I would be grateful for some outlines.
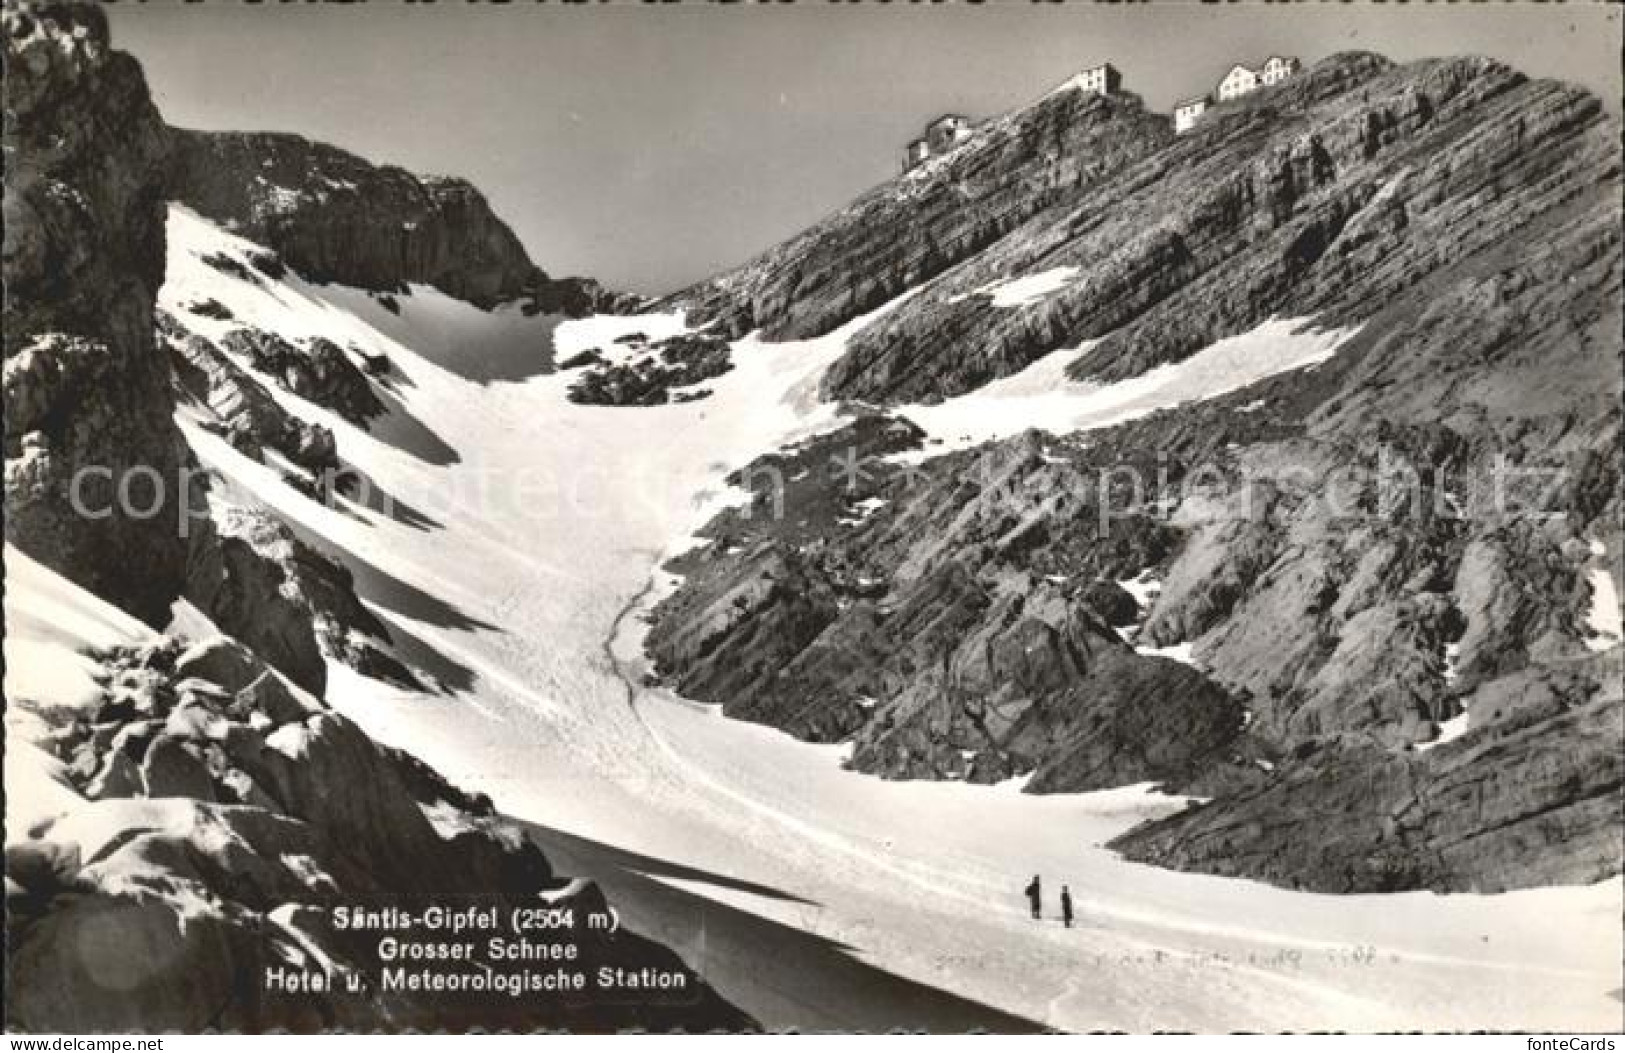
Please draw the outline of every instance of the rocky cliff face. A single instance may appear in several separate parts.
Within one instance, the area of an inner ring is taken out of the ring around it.
[[[1421,888],[1449,891],[1496,892],[1520,886],[1593,882],[1619,873],[1621,862],[1618,822],[1622,774],[1619,741],[1622,734],[1619,653],[1559,674],[1561,686],[1520,687],[1517,717],[1488,722],[1483,730],[1422,753],[1386,751],[1364,743],[1310,744],[1275,779],[1131,832],[1113,844],[1131,858],[1183,869],[1260,878],[1292,887],[1338,892],[1375,892]],[[1473,709],[1488,699],[1481,695],[1468,700]]]
[[[6,540],[152,623],[164,620],[183,580],[187,548],[176,526],[185,515],[178,479],[188,456],[173,423],[167,362],[154,349],[153,302],[163,276],[165,206],[162,189],[165,137],[137,63],[110,48],[104,15],[89,5],[27,1],[4,6],[5,76],[5,426]]]
[[[341,283],[388,294],[410,284],[425,284],[482,307],[523,300],[531,311],[577,315],[635,307],[636,298],[608,291],[589,278],[552,279],[531,261],[519,241],[474,187],[461,179],[417,176],[397,167],[376,165],[337,148],[289,134],[201,132],[173,128],[169,134],[171,156],[168,193],[174,199],[243,236],[274,249],[283,262],[311,281]]]
[[[1218,111],[1178,140],[1151,129],[1108,171],[1039,198],[1038,207],[856,334],[824,380],[824,394],[874,401],[937,400],[971,390],[1057,349],[1086,345],[1070,371],[1102,384],[1133,378],[1280,314],[1359,328],[1327,363],[1075,437],[1028,434],[948,456],[899,455],[848,430],[797,469],[786,450],[740,473],[760,493],[750,509],[715,519],[705,547],[673,564],[686,580],[656,613],[649,649],[678,690],[814,739],[854,741],[852,766],[890,776],[988,780],[1029,773],[1033,793],[1157,780],[1213,801],[1120,841],[1135,858],[1331,891],[1409,888],[1496,889],[1597,878],[1620,871],[1620,766],[1601,745],[1619,721],[1618,635],[1597,635],[1598,574],[1620,575],[1621,292],[1618,127],[1588,94],[1472,58],[1395,66],[1373,55],[1346,55]],[[699,311],[740,318],[747,296],[842,243],[840,216],[690,296]],[[805,313],[774,306],[752,324],[819,330],[839,314],[814,284]],[[965,170],[942,161],[862,200],[892,200],[939,181],[947,194]],[[851,449],[872,477],[859,482],[821,469]],[[994,129],[1041,125],[1059,104],[1051,97]],[[872,280],[862,247],[840,264],[854,288]],[[873,273],[890,278],[899,246],[876,251]],[[785,515],[773,516],[768,491],[786,495]],[[900,220],[904,246],[924,236]]]

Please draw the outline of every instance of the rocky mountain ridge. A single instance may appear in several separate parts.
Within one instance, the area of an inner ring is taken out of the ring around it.
[[[1053,202],[1084,191],[1173,138],[1168,119],[1145,112],[1135,98],[1103,96],[1068,90],[1047,97],[1032,108],[984,125],[956,148],[863,195],[822,222],[735,269],[668,298],[664,303],[686,309],[693,324],[714,324],[720,332],[737,337],[757,328],[769,339],[796,339],[821,335],[884,304],[907,289],[938,276],[1002,238]]]
[[[637,308],[639,298],[606,290],[595,279],[553,278],[533,263],[512,230],[494,214],[482,194],[464,179],[414,175],[397,167],[376,165],[341,149],[289,133],[209,132],[170,128],[167,135],[169,196],[233,231],[274,250],[281,261],[311,281],[341,283],[387,295],[413,284],[428,285],[484,308],[520,301],[528,312],[575,316]]]
[[[896,778],[1028,779],[1029,792],[1095,788],[1149,779],[1211,801],[1117,842],[1133,858],[1329,891],[1505,888],[1602,878],[1621,871],[1621,765],[1607,733],[1619,724],[1618,634],[1596,636],[1588,625],[1618,620],[1595,576],[1620,577],[1621,286],[1618,125],[1589,94],[1470,57],[1396,66],[1374,55],[1338,55],[1280,85],[1223,107],[1178,139],[1125,120],[1134,100],[1042,100],[749,264],[679,298],[707,318],[797,335],[820,331],[914,282],[913,294],[856,334],[823,380],[824,395],[864,404],[952,399],[1064,348],[1080,348],[1070,371],[1096,385],[1131,379],[1283,314],[1356,330],[1327,362],[1076,436],[1029,433],[943,457],[871,446],[862,418],[814,452],[782,450],[740,470],[754,503],[713,520],[701,548],[671,565],[685,581],[655,613],[648,645],[661,676],[684,694],[819,741],[852,740],[854,768]],[[1049,126],[1061,105],[1093,135],[1111,134],[1123,163],[1005,210],[1025,217],[980,245],[967,239],[934,279],[893,265],[947,225],[972,221],[919,207],[895,224],[898,245],[864,248],[851,226],[891,202],[935,201],[1002,155],[1009,186],[1031,189],[1057,158],[999,151]],[[850,449],[866,460],[871,480],[817,469]],[[889,426],[911,431],[906,405]]]
[[[963,393],[1058,350],[1096,342],[1074,367],[1075,376],[1114,380],[1132,376],[1274,317],[1316,317],[1327,326],[1365,319],[1365,308],[1471,256],[1518,228],[1605,197],[1619,166],[1612,146],[1617,126],[1591,94],[1550,81],[1534,81],[1490,59],[1455,57],[1397,66],[1375,54],[1349,53],[1332,57],[1280,84],[1214,109],[1196,129],[1178,137],[1134,100],[1067,90],[984,126],[954,151],[860,197],[853,205],[762,256],[671,300],[734,332],[760,326],[766,336],[802,338],[824,333],[913,286],[943,275],[857,336],[824,381],[828,397],[884,402],[928,401]],[[1000,303],[999,286],[1022,274],[1055,276],[1054,291],[1014,303]]]

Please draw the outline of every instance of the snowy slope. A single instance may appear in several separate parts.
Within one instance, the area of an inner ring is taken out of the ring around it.
[[[23,833],[83,802],[62,771],[63,763],[35,744],[50,729],[31,709],[28,700],[48,701],[53,708],[82,710],[99,700],[99,687],[92,678],[100,670],[86,652],[143,642],[152,638],[152,632],[133,618],[61,577],[7,543],[4,552],[5,578],[5,664],[6,726],[5,777],[7,830]]]
[[[670,317],[561,323],[484,314],[421,288],[402,298],[398,317],[361,293],[289,282],[248,283],[196,266],[201,255],[243,248],[230,236],[179,212],[170,223],[171,310],[205,294],[244,319],[294,339],[320,333],[395,363],[399,406],[370,434],[279,391],[300,414],[334,429],[341,454],[423,519],[317,504],[186,419],[181,422],[200,457],[346,559],[363,594],[447,692],[414,696],[332,667],[330,701],[383,740],[405,747],[520,818],[693,869],[658,881],[847,945],[863,961],[1063,1029],[1508,1028],[1573,1030],[1616,1026],[1621,882],[1490,896],[1321,896],[1128,864],[1098,845],[1140,820],[1181,806],[1140,786],[1081,796],[1034,797],[1003,787],[885,782],[841,771],[842,747],[808,745],[659,692],[638,690],[640,614],[654,594],[655,566],[728,496],[725,472],[764,449],[835,423],[832,408],[815,400],[819,376],[867,317],[818,340],[773,344],[746,337],[709,400],[637,410],[579,406],[564,398],[568,378],[542,373],[506,382],[476,375],[458,349],[549,338],[559,347],[603,346],[617,334],[673,327]],[[1022,425],[1079,426],[1202,395],[1214,372],[1049,396],[1041,383],[1018,393]],[[1260,376],[1334,352],[1340,334],[1296,338],[1293,323],[1274,323]],[[1030,921],[1019,891],[1038,871],[1052,898],[1064,880],[1079,902],[1079,928]],[[950,438],[993,435],[980,422],[1001,388],[924,413],[923,426]],[[683,943],[693,919],[673,919],[672,934],[652,930],[704,971],[704,941]],[[1235,363],[1234,350],[1214,348],[1192,362]],[[723,993],[752,1009],[748,977]],[[1053,418],[1033,419],[1046,397],[1058,402]]]

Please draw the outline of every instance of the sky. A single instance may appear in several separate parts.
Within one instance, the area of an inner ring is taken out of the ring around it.
[[[1620,112],[1621,7],[1601,4],[1249,4],[1038,2],[1026,0],[911,2],[817,0],[723,5],[702,2],[562,4],[560,0],[402,5],[394,0],[345,4],[146,1],[110,6],[115,44],[140,58],[160,109],[171,123],[192,128],[292,131],[419,172],[464,176],[481,189],[545,271],[596,276],[613,287],[651,294],[671,291],[742,261],[812,223],[898,170],[901,147],[927,119],[948,110],[984,118],[1024,105],[1086,66],[1110,60],[1153,110],[1205,90],[1232,65],[1280,52],[1313,61],[1344,49],[1374,50],[1401,61],[1436,55],[1487,53],[1528,73],[1582,83]]]

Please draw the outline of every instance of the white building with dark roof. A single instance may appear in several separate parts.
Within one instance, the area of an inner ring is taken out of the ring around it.
[[[1121,73],[1110,63],[1103,64],[1084,70],[1073,79],[1072,84],[1080,90],[1104,95],[1116,93],[1120,89],[1122,80]]]
[[[1288,79],[1301,70],[1301,63],[1297,58],[1288,56],[1271,56],[1257,69],[1240,64],[1233,66],[1220,82],[1215,92],[1218,101],[1223,102],[1242,97],[1262,88],[1276,85]]]
[[[1258,74],[1263,86],[1272,86],[1291,77],[1301,69],[1301,62],[1294,57],[1271,56],[1265,62]]]
[[[1183,133],[1195,125],[1211,104],[1211,97],[1206,94],[1176,103],[1173,113],[1176,133]]]
[[[1218,101],[1223,102],[1244,96],[1257,90],[1261,84],[1259,71],[1237,63],[1219,83],[1215,91]]]

